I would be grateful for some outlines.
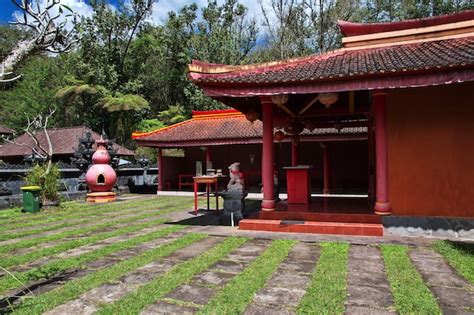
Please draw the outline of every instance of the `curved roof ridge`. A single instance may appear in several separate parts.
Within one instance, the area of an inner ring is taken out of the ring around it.
[[[197,111],[192,111],[193,115],[192,118],[186,120],[172,125],[163,127],[152,131],[145,132],[141,132],[137,131],[132,133],[132,139],[137,139],[155,134],[160,133],[191,122],[197,120],[223,119],[232,118],[239,118],[244,117],[244,114],[239,111],[235,109],[225,109],[223,110],[219,110]]]
[[[168,130],[192,121],[193,120],[192,118],[187,120],[186,120],[172,125],[163,127],[155,130],[146,132],[142,132],[136,131],[132,133],[132,139],[136,139],[147,136],[159,133],[163,131]]]
[[[343,48],[319,54],[315,54],[275,61],[238,66],[209,63],[197,60],[192,60],[192,63],[188,65],[188,71],[192,74],[197,74],[201,73],[206,74],[234,74],[237,72],[246,73],[258,70],[263,71],[267,71],[271,69],[276,69],[293,65],[298,65],[301,63],[306,62],[311,60],[328,58],[344,52]]]
[[[411,19],[394,22],[363,23],[338,20],[338,25],[341,31],[344,36],[355,36],[387,32],[412,29],[416,28],[443,25],[444,24],[466,21],[474,19],[474,10],[467,10],[465,11],[443,15],[415,19]]]

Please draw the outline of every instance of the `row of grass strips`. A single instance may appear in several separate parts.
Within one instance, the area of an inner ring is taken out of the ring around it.
[[[23,237],[49,231],[53,231],[59,229],[67,227],[74,226],[92,221],[93,222],[108,220],[117,217],[134,213],[138,213],[143,212],[148,210],[152,210],[156,209],[157,205],[155,204],[134,208],[130,208],[122,209],[115,211],[111,213],[101,213],[90,216],[86,218],[75,220],[60,221],[58,225],[50,225],[42,226],[38,228],[34,229],[29,229],[16,232],[0,235],[0,241]],[[159,205],[161,207],[175,204],[176,203],[168,200],[165,204],[162,200]]]
[[[321,243],[321,254],[316,266],[311,282],[307,290],[305,295],[300,302],[297,308],[297,314],[342,314],[345,308],[346,292],[346,286],[347,266],[349,245],[345,243]]]
[[[290,251],[297,242],[292,240],[275,240],[270,245],[262,254],[258,257],[240,274],[235,277],[206,304],[204,308],[200,310],[199,314],[242,314],[253,299],[254,295],[262,288],[270,277],[275,271],[279,265],[288,255]]]
[[[92,226],[82,227],[77,229],[65,231],[61,233],[49,235],[42,236],[37,238],[28,239],[15,243],[3,245],[0,249],[0,253],[7,253],[13,250],[30,247],[46,242],[63,239],[64,237],[79,236],[82,234],[98,231],[118,225],[144,219],[148,219],[151,217],[158,215],[158,216],[179,210],[183,210],[181,206],[167,207],[164,205],[156,209],[160,209],[150,212],[142,213],[135,216],[124,218],[114,220],[98,224]],[[167,209],[161,209],[165,207]]]
[[[178,250],[201,240],[208,236],[204,234],[188,234],[168,244],[158,247],[126,260],[121,261],[113,266],[109,267],[87,275],[85,277],[67,282],[61,287],[33,298],[27,299],[14,310],[14,314],[25,314],[29,315],[40,314],[52,309],[57,306],[77,298],[82,294],[103,284],[114,281],[142,266],[167,256]]]
[[[81,211],[87,213],[92,213],[93,211],[110,210],[116,209],[117,205],[128,207],[132,206],[135,204],[140,204],[149,202],[153,199],[150,198],[135,200],[128,200],[105,204],[90,204],[82,202],[76,201],[66,204],[68,205],[61,204],[60,206],[42,209],[42,211],[35,213],[22,213],[20,212],[18,216],[15,216],[10,219],[7,219],[3,222],[7,224],[21,223],[26,219],[33,222],[37,220],[50,219],[52,214],[59,213],[63,214],[63,216],[67,216],[71,214],[77,214],[77,211]]]
[[[441,254],[456,271],[465,278],[471,283],[474,284],[474,243],[461,242],[447,241],[439,241],[434,245],[434,249]]]
[[[107,207],[111,208],[109,204],[91,204],[78,201],[66,201],[55,207],[45,208],[40,212],[36,213],[22,213],[20,207],[11,208],[0,212],[0,222],[4,223],[9,223],[22,222],[26,216],[30,220],[40,219],[46,217],[48,217],[51,213],[58,212],[65,214],[79,210],[90,210],[94,208],[102,208]],[[129,204],[135,200],[131,199],[129,200],[120,201],[121,204]],[[151,200],[151,198],[140,198],[141,201],[146,200]]]
[[[52,211],[48,212],[48,216],[35,218],[36,217],[28,218],[24,218],[23,220],[16,222],[11,222],[7,224],[2,224],[0,231],[26,229],[30,227],[35,227],[40,225],[60,223],[65,221],[69,222],[75,220],[100,216],[113,215],[114,213],[128,211],[136,210],[146,206],[155,205],[157,201],[154,202],[148,201],[146,202],[141,202],[137,204],[126,204],[128,205],[117,204],[115,208],[106,209],[98,206],[94,209],[90,210],[78,209],[71,212],[65,212],[61,210]],[[170,199],[160,199],[159,202],[168,202]]]
[[[98,241],[138,231],[145,228],[153,227],[157,225],[165,223],[167,220],[163,218],[157,218],[157,219],[136,224],[129,225],[110,231],[103,232],[82,238],[70,240],[52,247],[40,248],[34,251],[31,251],[21,255],[10,255],[0,259],[0,265],[4,268],[21,265],[45,257],[64,252],[65,251],[79,247],[92,244]]]
[[[0,278],[0,294],[15,288],[20,288],[21,284],[25,284],[29,282],[45,278],[49,278],[59,273],[76,268],[80,268],[86,264],[97,260],[113,253],[126,249],[132,248],[146,242],[151,241],[177,231],[182,230],[185,226],[170,226],[147,234],[138,236],[119,242],[111,244],[77,256],[55,259],[41,266],[33,268],[24,272],[15,272]]]
[[[158,300],[179,286],[190,281],[196,275],[204,271],[217,262],[226,256],[232,251],[246,242],[248,240],[243,238],[230,237],[213,248],[188,261],[180,263],[164,274],[141,287],[137,290],[128,294],[113,304],[103,305],[96,314],[138,314],[142,309]]]
[[[411,261],[408,254],[409,250],[408,247],[399,245],[381,245],[382,252],[387,276],[391,287],[393,296],[397,310],[401,314],[441,314],[441,311],[434,296],[425,284],[421,276]]]
[[[56,208],[53,210],[42,211],[34,214],[23,214],[24,216],[18,220],[11,222],[4,222],[0,228],[0,231],[10,230],[43,224],[66,220],[78,219],[89,216],[93,216],[98,214],[113,213],[116,211],[138,208],[142,206],[153,204],[164,201],[169,201],[171,198],[162,198],[153,200],[151,199],[138,200],[133,203],[129,202],[120,202],[108,204],[103,206],[101,205],[95,205],[91,208],[80,208],[81,203],[76,202],[76,206],[73,208],[68,207],[64,208]]]

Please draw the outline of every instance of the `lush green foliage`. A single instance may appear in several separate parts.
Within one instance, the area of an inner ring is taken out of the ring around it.
[[[35,185],[41,187],[41,199],[44,201],[48,200],[55,201],[59,199],[59,181],[60,175],[59,168],[57,164],[52,164],[51,168],[48,172],[48,164],[37,164],[28,172],[25,178],[26,185]]]
[[[165,127],[165,124],[161,121],[157,119],[144,119],[146,120],[142,120],[137,126],[137,130],[141,131],[142,132],[147,132],[159,129]]]
[[[23,74],[23,78],[13,84],[0,86],[0,124],[8,126],[18,131],[22,130],[25,126],[27,121],[27,115],[32,118],[41,112],[47,112],[49,108],[53,108],[57,106],[54,96],[57,90],[62,86],[67,70],[67,66],[62,65],[64,61],[63,57],[53,58],[38,56],[29,59],[18,71]],[[52,125],[62,126],[62,119],[59,113],[53,117]],[[63,112],[61,108],[58,112]]]
[[[449,241],[438,241],[434,246],[435,250],[444,256],[444,257],[455,270],[473,284],[474,284],[474,244],[472,243]]]
[[[395,245],[381,245],[385,268],[392,291],[393,296],[397,310],[401,314],[441,314],[441,311],[436,301],[436,299],[423,281],[422,277],[411,262],[408,254],[409,248],[405,246]]]

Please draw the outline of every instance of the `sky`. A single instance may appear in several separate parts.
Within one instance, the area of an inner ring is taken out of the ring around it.
[[[207,2],[207,0],[159,0],[153,6],[152,17],[153,23],[161,24],[166,19],[168,11],[176,11],[185,5],[195,2],[200,7],[204,6]],[[88,5],[89,0],[61,0],[62,3],[68,6],[80,15],[90,16],[92,12],[92,8]],[[12,20],[13,13],[17,11],[11,0],[0,0],[0,23],[4,24]],[[240,2],[249,8],[249,12],[251,16],[254,16],[260,12],[260,6],[257,0],[241,0]],[[111,5],[116,5],[119,0],[109,0]],[[218,0],[218,3],[222,3],[224,0]],[[44,2],[47,0],[38,0]]]

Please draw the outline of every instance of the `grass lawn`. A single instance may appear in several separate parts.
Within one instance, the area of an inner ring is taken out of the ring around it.
[[[277,271],[280,265],[296,247],[297,241],[284,239],[277,240],[224,236],[213,236],[190,230],[191,226],[166,224],[169,215],[181,215],[188,218],[185,213],[193,208],[193,199],[189,197],[164,197],[148,196],[109,204],[93,205],[77,202],[68,202],[59,207],[33,214],[23,214],[17,209],[0,210],[0,313],[39,314],[52,310],[71,313],[87,310],[97,314],[137,314],[153,305],[167,305],[172,313],[192,312],[202,314],[242,314],[250,307],[263,307],[271,314],[273,305],[259,305],[255,298],[256,294],[267,288],[267,281],[278,272],[287,272],[287,277],[292,277],[293,271]],[[301,314],[343,314],[347,306],[347,270],[349,243],[324,242],[313,246],[320,246],[320,254],[312,274],[304,273],[308,284],[297,289],[304,291],[296,304],[286,305],[281,301],[280,309]],[[409,247],[394,245],[380,245],[381,253],[394,302],[393,307],[401,314],[435,314],[441,312],[436,297],[424,282],[408,255]],[[474,254],[472,245],[442,241],[435,244],[431,250],[436,250],[462,276],[474,283]],[[239,259],[246,259],[246,252],[254,243],[261,244],[240,271],[227,273],[224,267],[213,269],[216,264],[239,263]],[[211,290],[212,294],[203,303],[190,292],[181,297],[176,292],[193,284],[205,292]],[[136,283],[130,284],[124,280],[150,267],[153,274]],[[92,290],[98,290],[96,294],[99,302],[85,302],[82,298]],[[129,288],[124,292],[102,292],[100,288],[124,288]],[[196,284],[196,279],[209,279],[210,283]],[[195,248],[190,257],[181,258],[191,248]],[[164,265],[169,264],[162,272],[154,267]],[[243,257],[235,259],[235,250]],[[218,285],[219,281],[224,277],[227,281]]]
[[[422,277],[412,264],[408,255],[409,248],[405,246],[395,245],[381,245],[386,270],[394,298],[397,311],[402,314],[440,314],[441,311],[437,303],[436,299],[423,281]]]
[[[474,243],[466,243],[450,241],[439,241],[434,245],[434,249],[440,253],[458,273],[466,278],[470,283],[474,284]]]

